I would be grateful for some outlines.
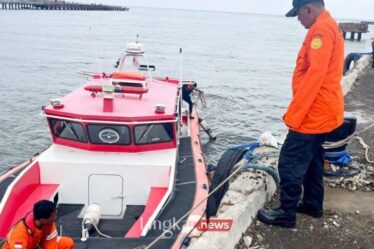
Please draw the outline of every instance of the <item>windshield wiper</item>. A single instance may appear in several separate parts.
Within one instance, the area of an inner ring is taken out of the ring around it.
[[[149,132],[153,127],[154,126],[152,123],[151,125],[147,125],[147,126],[143,131],[138,140],[138,142],[142,142],[141,141]]]
[[[74,135],[75,139],[79,141],[80,141],[79,137],[75,129],[71,124],[72,123],[66,123],[68,122],[64,121],[65,126],[66,126],[72,135]]]

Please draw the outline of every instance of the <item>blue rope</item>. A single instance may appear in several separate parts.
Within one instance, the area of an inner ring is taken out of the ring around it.
[[[241,171],[243,172],[247,171],[251,169],[254,169],[264,171],[270,175],[271,175],[274,180],[277,187],[279,187],[280,179],[278,174],[276,170],[270,167],[262,165],[262,164],[255,163],[251,163],[247,162],[249,163],[244,167],[243,167]]]
[[[251,142],[253,143],[244,144],[231,147],[230,150],[238,150],[244,148],[248,149],[247,150],[243,155],[243,159],[246,161],[247,165],[243,167],[242,172],[248,171],[250,169],[254,169],[264,171],[273,177],[277,187],[279,186],[280,181],[279,176],[276,170],[270,167],[257,163],[250,163],[253,161],[259,158],[261,156],[260,155],[253,152],[256,148],[260,147],[260,143],[258,142]]]

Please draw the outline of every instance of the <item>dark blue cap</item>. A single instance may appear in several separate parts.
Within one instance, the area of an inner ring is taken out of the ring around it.
[[[293,7],[286,15],[286,17],[294,17],[298,15],[298,11],[300,8],[301,7],[309,3],[314,2],[323,2],[323,0],[293,0]]]

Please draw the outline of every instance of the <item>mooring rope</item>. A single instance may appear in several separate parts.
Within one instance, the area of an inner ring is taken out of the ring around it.
[[[374,160],[370,160],[369,157],[369,152],[370,146],[365,143],[362,137],[356,136],[355,139],[357,139],[363,147],[364,150],[365,148],[365,157],[368,163],[369,163],[373,164],[374,162]]]

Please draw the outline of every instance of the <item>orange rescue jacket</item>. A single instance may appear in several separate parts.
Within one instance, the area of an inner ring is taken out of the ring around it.
[[[335,20],[330,16],[329,12],[324,11],[317,19],[308,32],[301,48],[299,52],[293,76],[292,86],[293,94],[293,98],[283,118],[286,125],[292,130],[303,133],[312,134],[320,134],[329,132],[337,128],[343,123],[344,115],[344,99],[341,86],[341,81],[343,72],[344,54],[344,41]]]
[[[2,248],[3,249],[33,249],[37,248],[48,249],[57,249],[57,236],[58,234],[55,225],[53,224],[46,228],[41,230],[35,227],[33,213],[29,213],[25,218],[21,220],[12,227],[10,231],[7,235],[6,240]]]

